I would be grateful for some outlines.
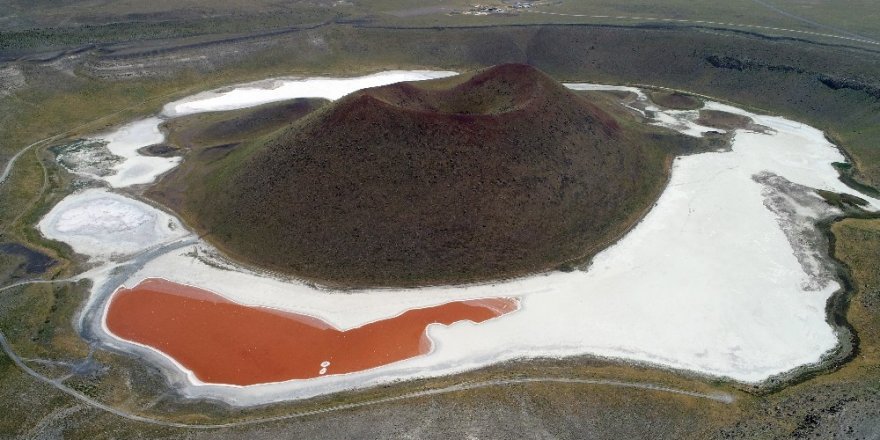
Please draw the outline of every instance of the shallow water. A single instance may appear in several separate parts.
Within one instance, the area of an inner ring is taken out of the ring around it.
[[[193,373],[199,381],[218,384],[247,385],[309,378],[362,371],[428,353],[432,344],[426,337],[427,325],[448,325],[464,320],[479,323],[509,313],[517,308],[516,300],[500,298],[452,302],[432,307],[409,310],[397,316],[341,331],[314,317],[265,308],[240,305],[212,292],[159,279],[148,279],[129,289],[121,288],[111,298],[106,315],[106,326],[117,337],[157,349]]]
[[[42,253],[17,243],[0,243],[0,254],[12,255],[20,257],[24,260],[22,266],[22,268],[26,274],[31,275],[41,274],[57,263],[56,260]]]

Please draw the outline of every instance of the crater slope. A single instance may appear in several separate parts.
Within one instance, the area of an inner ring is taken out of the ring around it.
[[[663,186],[671,155],[695,141],[645,126],[607,97],[577,94],[527,65],[500,65],[471,74],[437,80],[395,84],[356,92],[321,108],[279,130],[243,145],[214,165],[203,181],[187,183],[184,217],[217,246],[243,261],[331,285],[352,287],[405,286],[490,280],[560,267],[565,268],[584,261],[624,232],[656,198]]]

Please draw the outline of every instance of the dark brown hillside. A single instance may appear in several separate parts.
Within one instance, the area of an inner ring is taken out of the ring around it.
[[[189,199],[187,212],[209,239],[238,258],[277,270],[329,283],[353,286],[414,285],[493,279],[556,267],[596,251],[628,226],[651,202],[664,182],[666,154],[658,147],[661,138],[635,128],[633,121],[623,124],[586,97],[575,94],[537,70],[525,65],[502,65],[469,76],[421,83],[405,83],[358,91],[249,146],[250,157],[232,156],[225,168],[209,177],[204,196]]]
[[[190,149],[237,143],[281,128],[309,113],[328,101],[321,99],[304,99],[300,98],[239,110],[199,113],[175,118],[165,123],[164,129],[168,133],[170,142],[182,148]]]
[[[175,147],[174,152],[181,151],[186,155],[182,165],[177,167],[146,191],[147,196],[158,201],[187,217],[187,203],[198,197],[206,197],[201,188],[208,177],[222,167],[224,159],[231,154],[237,154],[243,143],[288,126],[292,122],[301,118],[328,102],[322,99],[294,99],[238,110],[201,113],[174,118],[163,124],[163,130],[166,134],[168,142]]]

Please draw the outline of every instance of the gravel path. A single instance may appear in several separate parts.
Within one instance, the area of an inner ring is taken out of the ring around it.
[[[87,405],[130,420],[156,425],[175,428],[200,429],[218,429],[261,424],[324,414],[345,410],[355,409],[398,401],[492,387],[537,383],[575,384],[584,385],[610,386],[676,394],[728,404],[734,402],[734,397],[726,393],[716,393],[710,394],[663,386],[651,383],[579,378],[549,377],[522,378],[463,383],[441,388],[403,394],[395,396],[307,411],[297,412],[279,416],[219,424],[190,424],[168,421],[142,416],[118,409],[103,403],[67,386],[60,381],[46,377],[31,368],[15,353],[2,332],[0,332],[0,347],[22,371],[42,382],[49,385]]]

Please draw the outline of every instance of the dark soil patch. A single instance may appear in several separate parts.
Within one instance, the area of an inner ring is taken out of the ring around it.
[[[58,262],[56,260],[40,252],[17,243],[2,243],[0,246],[0,253],[22,257],[24,258],[24,262],[21,267],[26,274],[39,274],[43,273]]]
[[[653,92],[649,92],[648,95],[652,102],[662,107],[679,110],[694,110],[703,107],[703,103],[699,98],[678,92],[662,92],[657,91]]]
[[[180,155],[180,149],[171,145],[167,144],[156,144],[139,149],[138,153],[146,156],[167,157],[177,156]]]
[[[859,211],[868,205],[867,201],[859,197],[850,194],[833,192],[824,190],[817,190],[816,192],[830,205],[834,206],[846,212],[853,210]]]
[[[754,124],[751,118],[726,112],[714,110],[701,110],[696,123],[704,126],[726,130],[745,129]]]
[[[0,285],[5,285],[20,280],[33,278],[45,272],[57,263],[56,260],[40,252],[25,246],[18,243],[0,243]]]

